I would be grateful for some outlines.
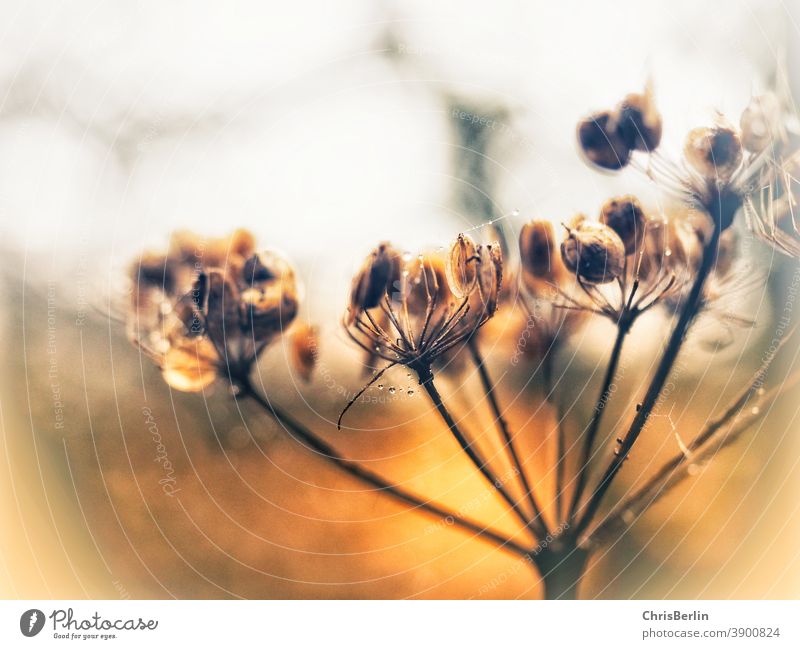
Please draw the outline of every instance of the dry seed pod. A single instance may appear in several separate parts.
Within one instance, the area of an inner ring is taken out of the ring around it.
[[[519,241],[521,262],[523,270],[534,277],[552,279],[555,271],[555,262],[554,258],[555,248],[555,236],[552,222],[541,220],[534,220],[527,223],[521,228]]]
[[[502,255],[499,243],[494,243],[480,246],[477,252],[479,260],[478,278],[477,282],[481,299],[489,316],[493,315],[497,308],[502,282]]]
[[[617,114],[618,130],[626,144],[631,150],[652,151],[659,146],[662,134],[662,118],[656,108],[652,95],[652,90],[648,87],[643,94],[628,94],[617,108]]]
[[[297,373],[304,382],[309,382],[316,363],[318,346],[318,335],[317,328],[306,323],[302,323],[292,329],[290,336],[290,345],[291,361]]]
[[[725,126],[695,128],[687,135],[684,147],[684,152],[687,162],[704,178],[708,180],[718,179],[724,182],[728,181],[732,175],[739,167],[742,161],[742,146],[740,138],[733,128]]]
[[[741,115],[740,122],[742,144],[746,150],[752,153],[758,153],[764,150],[775,139],[781,136],[781,106],[776,96],[772,92],[760,96],[751,98],[750,102]]]
[[[631,150],[617,127],[617,121],[608,110],[591,115],[580,121],[577,128],[577,138],[581,151],[590,162],[604,169],[611,170],[617,170],[627,165],[630,159]]]
[[[625,258],[625,246],[615,231],[603,224],[585,220],[578,228],[569,228],[567,238],[561,243],[561,255],[566,267],[584,281],[596,284],[608,283],[621,276],[624,270]]]
[[[616,232],[622,240],[625,247],[625,254],[631,255],[637,248],[638,242],[642,239],[646,218],[638,199],[631,195],[626,195],[608,200],[601,209],[599,221],[608,226]]]
[[[447,277],[446,263],[443,254],[429,253],[419,256],[409,261],[403,271],[402,292],[402,297],[410,315],[414,317],[426,318],[428,308],[435,300],[435,310],[440,311],[447,308],[452,296]]]
[[[401,259],[399,254],[389,243],[385,242],[379,245],[366,259],[361,268],[354,278],[351,291],[349,309],[349,318],[354,319],[360,311],[377,307],[387,291],[391,291],[400,278]]]
[[[446,274],[448,283],[452,292],[457,298],[462,299],[472,291],[477,280],[477,264],[476,246],[473,240],[467,235],[459,234],[456,240],[451,246],[446,265]]]

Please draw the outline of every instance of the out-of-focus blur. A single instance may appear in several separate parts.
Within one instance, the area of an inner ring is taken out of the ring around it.
[[[513,243],[524,220],[536,217],[560,223],[580,211],[594,214],[609,195],[635,193],[654,211],[667,199],[642,173],[598,174],[581,160],[574,142],[579,118],[653,82],[664,125],[665,149],[679,153],[685,131],[722,113],[736,121],[752,94],[765,91],[784,65],[796,95],[800,92],[800,12],[796,2],[744,0],[712,7],[698,3],[421,2],[113,3],[70,5],[33,1],[5,4],[0,50],[0,267],[2,366],[0,386],[0,596],[21,598],[214,597],[539,597],[538,577],[526,565],[455,528],[398,505],[318,460],[250,403],[234,401],[222,388],[189,395],[170,391],[151,362],[130,345],[119,317],[127,302],[126,272],[141,251],[166,247],[170,232],[184,227],[214,237],[243,226],[294,261],[304,288],[301,318],[320,327],[320,352],[313,380],[306,385],[291,371],[283,342],[268,351],[259,363],[259,388],[342,450],[393,480],[510,533],[515,523],[492,498],[402,367],[386,376],[387,391],[374,388],[349,414],[348,430],[336,431],[336,417],[364,380],[362,355],[348,345],[340,325],[351,276],[372,246],[387,239],[410,251],[445,246],[459,231],[500,231]],[[620,541],[598,553],[580,594],[586,597],[758,598],[800,596],[800,475],[796,393],[785,398],[754,430],[642,517]],[[741,249],[751,265],[750,279],[722,300],[721,309],[756,324],[727,328],[711,316],[699,318],[670,396],[675,408],[654,419],[614,489],[618,497],[679,449],[673,428],[691,435],[746,383],[772,340],[798,267],[741,231]],[[541,386],[532,364],[509,365],[514,349],[513,323],[499,318],[484,349],[515,430],[524,431],[533,479],[548,493],[553,413],[541,406]],[[574,336],[557,369],[557,384],[577,423],[585,421],[608,353],[609,328],[599,323]],[[657,315],[639,322],[629,343],[622,394],[609,405],[608,425],[627,417],[648,375],[665,327]],[[442,380],[441,390],[467,427],[490,434],[493,422],[473,369]],[[795,344],[772,370],[777,380],[797,365]]]

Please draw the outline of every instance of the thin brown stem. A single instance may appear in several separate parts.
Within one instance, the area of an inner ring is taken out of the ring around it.
[[[473,464],[490,484],[500,495],[511,508],[515,515],[525,527],[535,532],[536,525],[532,524],[522,510],[517,502],[510,495],[504,487],[502,482],[493,474],[488,464],[481,456],[473,444],[467,440],[445,405],[434,383],[432,374],[428,366],[413,368],[418,373],[420,384],[426,392],[437,411],[464,452]]]
[[[590,524],[613,480],[621,468],[636,441],[647,423],[680,351],[686,334],[697,313],[702,300],[703,288],[715,262],[720,233],[720,229],[715,219],[711,235],[704,244],[702,260],[696,276],[662,356],[636,415],[620,445],[587,504],[583,514],[576,527],[571,533],[577,536]]]
[[[583,435],[583,442],[578,469],[577,483],[570,503],[568,517],[569,521],[573,522],[587,483],[591,464],[592,453],[606,407],[609,399],[611,387],[617,372],[625,339],[630,329],[633,320],[627,307],[617,323],[617,333],[597,400],[595,404],[592,417],[588,426]]]
[[[498,402],[494,385],[479,349],[474,336],[468,339],[468,346],[474,363],[478,371],[483,388],[489,402],[495,421],[515,470],[518,472],[523,489],[534,514],[534,520],[541,523],[541,531],[545,537],[550,533],[547,524],[518,454],[511,434]]]
[[[451,521],[455,525],[504,550],[523,557],[528,557],[529,550],[501,533],[449,510],[431,501],[426,501],[401,487],[390,483],[381,476],[342,456],[333,447],[287,413],[254,390],[252,384],[247,380],[240,382],[237,398],[250,398],[286,429],[302,445],[352,476],[372,486],[391,497],[440,520]]]
[[[642,511],[654,503],[689,475],[688,472],[680,472],[680,468],[687,468],[689,464],[704,458],[737,440],[752,424],[765,414],[767,405],[771,404],[780,396],[800,382],[800,372],[796,372],[776,386],[755,400],[755,405],[748,413],[741,415],[756,390],[764,371],[763,367],[756,374],[756,378],[737,396],[720,416],[707,423],[701,431],[686,447],[688,452],[678,453],[669,460],[643,485],[614,509],[603,522],[587,535],[587,543],[592,544],[598,539],[608,537],[623,525],[626,512]],[[723,435],[723,430],[729,422],[731,425]]]

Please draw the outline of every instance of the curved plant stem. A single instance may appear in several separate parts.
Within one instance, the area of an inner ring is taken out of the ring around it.
[[[437,504],[422,499],[401,487],[390,483],[382,477],[356,463],[341,456],[334,448],[288,414],[255,391],[250,381],[239,381],[239,391],[236,398],[251,398],[279,423],[298,441],[350,475],[372,486],[398,501],[424,512],[439,519],[450,521],[455,525],[504,550],[526,558],[530,554],[528,549],[495,530],[463,517]]]
[[[447,426],[464,452],[474,465],[511,508],[515,515],[525,527],[536,533],[536,525],[528,519],[518,504],[509,494],[501,482],[491,471],[488,465],[473,446],[466,438],[458,426],[445,405],[434,383],[430,367],[426,366],[412,368],[418,373],[420,384],[425,390],[440,416]]]
[[[519,474],[522,487],[534,513],[534,520],[541,523],[541,531],[545,537],[549,534],[549,530],[534,492],[530,484],[516,449],[506,421],[503,416],[496,395],[494,386],[474,336],[468,340],[468,346],[474,363],[478,371],[482,385],[489,401],[497,426],[514,467]]]
[[[702,430],[687,446],[687,451],[675,455],[668,461],[643,485],[621,503],[593,530],[587,534],[586,545],[590,546],[611,536],[625,524],[626,511],[635,514],[648,508],[671,489],[691,474],[684,470],[692,463],[702,460],[734,442],[759,419],[767,413],[766,407],[774,403],[776,399],[800,382],[800,372],[796,372],[776,386],[755,400],[755,405],[748,413],[743,413],[763,375],[763,369],[756,374],[756,378],[731,403],[721,415],[708,423]]]
[[[590,524],[613,480],[621,468],[632,448],[646,424],[652,411],[655,406],[681,348],[687,331],[697,313],[702,300],[702,291],[714,264],[720,235],[720,230],[715,220],[709,240],[704,243],[702,260],[696,276],[662,356],[636,415],[614,456],[587,504],[585,510],[576,527],[571,533],[577,536]]]
[[[583,437],[583,444],[578,469],[578,475],[576,487],[571,500],[568,517],[569,521],[573,522],[590,473],[591,456],[610,394],[610,389],[618,368],[625,339],[632,323],[632,319],[627,314],[627,309],[617,323],[617,333],[598,398],[595,405],[592,417]]]

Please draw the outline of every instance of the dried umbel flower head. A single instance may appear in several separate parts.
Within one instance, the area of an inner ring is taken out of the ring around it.
[[[629,195],[609,199],[601,208],[599,220],[617,233],[623,242],[627,255],[634,254],[643,236],[646,221],[646,217],[641,205],[636,197]]]
[[[172,388],[187,391],[203,390],[219,376],[227,376],[236,381],[246,377],[261,351],[287,328],[296,316],[299,300],[294,273],[289,264],[274,252],[252,253],[252,236],[242,230],[227,238],[205,241],[185,231],[173,237],[168,254],[159,257],[147,254],[132,272],[137,284],[128,318],[128,331],[134,343],[142,349],[161,367],[164,378]],[[160,263],[166,271],[161,285],[144,283]],[[205,266],[204,262],[214,262],[220,266]]]
[[[608,170],[618,170],[627,165],[630,159],[631,149],[622,133],[618,129],[617,117],[611,111],[602,111],[591,115],[580,121],[577,128],[577,137],[580,149],[588,161],[601,168]]]
[[[295,370],[303,381],[309,382],[316,363],[318,350],[318,333],[317,328],[307,323],[300,323],[292,328],[289,335],[289,345],[291,362]]]
[[[644,93],[631,93],[618,105],[615,111],[618,131],[628,147],[632,150],[639,150],[647,152],[655,150],[660,145],[662,134],[662,118],[655,105],[651,84],[648,84]]]
[[[625,266],[625,247],[619,235],[609,227],[601,223],[585,220],[576,227],[567,227],[567,236],[561,245],[561,256],[566,268],[575,274],[579,280],[592,284],[602,284],[610,282],[622,276]]]
[[[704,214],[720,233],[730,227],[739,211],[743,211],[749,229],[784,254],[800,258],[800,226],[793,212],[796,203],[793,170],[800,151],[785,151],[791,142],[787,134],[797,123],[797,118],[786,114],[780,100],[770,93],[754,99],[741,116],[742,134],[718,115],[715,126],[692,129],[685,140],[683,165],[674,163],[653,149],[660,143],[661,124],[648,87],[643,95],[629,95],[613,110],[596,114],[578,123],[578,138],[586,158],[593,164],[609,170],[618,170],[633,160],[633,166],[660,184],[688,207]],[[647,165],[639,164],[633,154],[639,150],[649,151]],[[744,157],[744,149],[751,155]]]
[[[743,158],[741,140],[737,132],[730,126],[721,124],[710,127],[701,127],[691,130],[686,137],[684,148],[684,154],[688,163],[706,180],[718,180],[724,182],[728,181],[740,166]]]
[[[753,97],[743,112],[740,119],[741,138],[742,144],[749,153],[760,153],[774,142],[786,138],[783,126],[783,112],[779,101],[774,93],[769,92],[763,95]]]
[[[429,367],[440,356],[475,333],[495,312],[499,298],[502,278],[502,260],[498,244],[476,245],[468,237],[461,235],[449,250],[446,260],[439,254],[401,255],[388,244],[381,244],[368,258],[354,280],[345,325],[351,339],[368,352],[393,364],[402,364],[415,368]],[[391,271],[370,275],[377,278],[377,286],[367,291],[362,289],[364,278],[377,262]]]

